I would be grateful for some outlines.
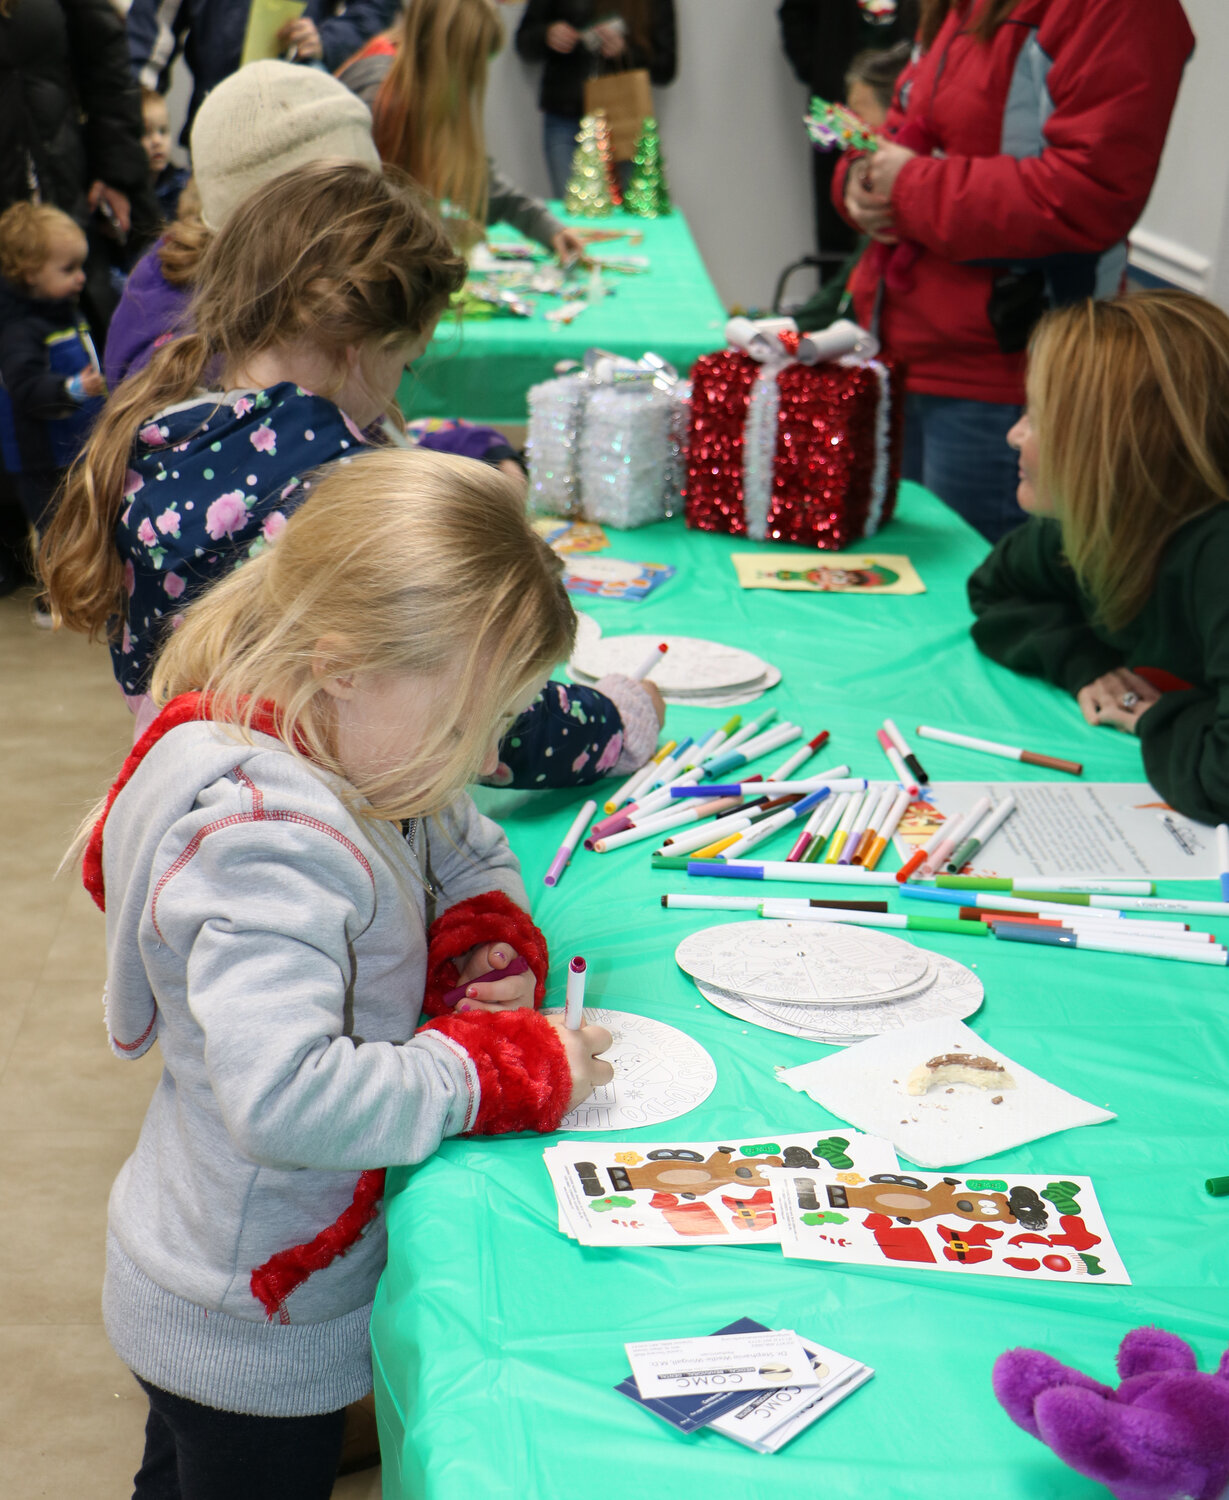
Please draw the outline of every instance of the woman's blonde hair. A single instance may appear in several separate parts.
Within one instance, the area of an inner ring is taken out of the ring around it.
[[[47,262],[52,235],[57,232],[74,234],[84,245],[86,237],[78,224],[67,214],[53,205],[21,201],[12,205],[0,215],[0,274],[17,285],[25,283]]]
[[[576,617],[562,582],[562,563],[528,526],[521,489],[492,467],[424,450],[386,449],[323,470],[307,502],[293,515],[274,545],[223,579],[187,610],[183,626],[170,637],[155,666],[151,693],[160,705],[189,690],[211,694],[212,717],[234,722],[246,736],[258,706],[272,703],[286,744],[326,770],[347,778],[366,803],[359,813],[377,820],[435,813],[480,772],[482,760],[514,703],[571,649]],[[415,673],[439,686],[425,705],[421,735],[403,763],[365,781],[349,778],[337,754],[335,701],[323,679]]]
[[[398,50],[373,104],[373,138],[382,160],[408,172],[440,204],[447,202],[453,215],[463,218],[458,238],[472,237],[486,222],[489,176],[483,117],[489,59],[504,46],[505,34],[494,0],[414,0],[405,7],[402,23],[395,33]]]
[[[258,189],[238,208],[207,249],[190,309],[194,331],[162,347],[144,370],[126,379],[107,403],[85,450],[69,472],[60,502],[40,548],[40,566],[58,622],[94,637],[122,620],[126,604],[122,563],[112,535],[122,509],[128,459],[139,430],[155,413],[196,394],[210,371],[224,376],[264,349],[303,343],[340,362],[345,350],[374,340],[386,346],[423,335],[464,281],[464,267],[420,193],[399,174],[383,175],[356,163],[323,162],[293,169]]]
[[[1049,312],[1039,325],[1031,343],[1028,389],[1030,415],[1039,440],[1039,486],[1053,500],[1068,561],[1093,603],[1098,622],[1113,631],[1133,619],[1149,597],[1165,542],[1187,519],[1229,498],[1229,315],[1196,295],[1176,290],[1142,292],[1107,301],[1090,301]]]

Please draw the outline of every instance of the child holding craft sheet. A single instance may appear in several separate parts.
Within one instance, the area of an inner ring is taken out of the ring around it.
[[[108,1336],[151,1402],[136,1500],[190,1493],[197,1500],[327,1500],[338,1464],[344,1407],[371,1389],[368,1318],[387,1247],[379,1209],[386,1165],[421,1162],[449,1135],[554,1130],[566,1112],[611,1078],[608,1032],[542,1017],[547,943],[530,918],[518,865],[498,827],[478,814],[463,787],[496,761],[496,740],[570,648],[575,622],[557,560],[529,528],[516,484],[486,466],[420,451],[384,450],[331,468],[273,546],[223,579],[189,609],[153,672],[159,715],[126,762],[85,845],[84,883],[108,917],[107,1027],[118,1056],[139,1057],[157,1040],[164,1068],[137,1142],[110,1195],[103,1311]],[[447,1011],[445,995],[467,983],[465,1014]],[[521,955],[529,970],[476,984]]]
[[[433,214],[404,179],[358,164],[326,161],[284,173],[239,205],[203,255],[192,308],[195,329],[160,349],[146,368],[123,383],[101,416],[85,456],[69,477],[61,509],[46,536],[41,558],[53,607],[68,628],[110,638],[113,670],[142,732],[153,716],[148,687],[156,655],[193,597],[274,542],[295,507],[311,492],[320,465],[348,461],[368,445],[374,420],[390,409],[404,369],[420,354],[465,271]],[[655,746],[660,721],[643,686],[613,677],[596,689],[553,689],[504,748],[505,781],[530,788],[582,783],[643,764]]]
[[[1229,819],[1229,439],[1229,315],[1193,294],[1163,290],[1073,306],[1049,314],[1033,336],[1028,379],[1028,411],[1008,437],[1020,457],[1019,503],[1033,518],[999,542],[968,582],[975,640],[983,652],[1017,671],[1042,676],[1075,694],[1086,721],[1139,735],[1147,778],[1177,811],[1210,825]]]

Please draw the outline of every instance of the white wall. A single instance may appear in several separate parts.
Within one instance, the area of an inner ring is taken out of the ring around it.
[[[807,93],[792,74],[780,48],[775,0],[676,0],[679,35],[679,73],[673,84],[656,92],[670,192],[687,219],[720,295],[727,305],[767,306],[783,266],[815,250],[808,143],[802,123]],[[538,68],[523,64],[511,47],[493,63],[487,110],[488,143],[499,164],[525,189],[546,196],[548,187],[540,146],[540,118],[536,105]],[[800,272],[791,284],[791,295],[804,295],[814,288],[814,277]],[[512,2],[502,7],[511,38],[524,5]]]
[[[1229,309],[1229,92],[1224,81],[1229,57],[1229,4],[1224,0],[1184,0],[1185,9],[1197,39],[1196,51],[1187,66],[1156,183],[1141,221],[1132,237],[1132,264],[1182,286],[1209,296]]]

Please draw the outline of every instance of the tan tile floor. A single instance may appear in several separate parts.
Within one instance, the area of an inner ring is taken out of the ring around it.
[[[105,1045],[100,998],[105,969],[102,920],[73,873],[52,877],[74,830],[109,783],[131,741],[131,719],[115,687],[105,649],[64,634],[36,630],[28,619],[29,593],[0,600],[0,1491],[7,1500],[126,1500],[141,1451],[146,1402],[107,1342],[99,1314],[106,1200],[112,1178],[132,1146],[159,1068],[156,1051],[135,1064],[114,1059]],[[378,1470],[339,1480],[333,1500],[376,1500],[380,1493]]]

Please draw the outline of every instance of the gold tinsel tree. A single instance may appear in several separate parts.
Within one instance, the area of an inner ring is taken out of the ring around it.
[[[637,216],[648,217],[666,216],[673,211],[666,182],[657,124],[653,118],[646,118],[633,157],[633,170],[623,197],[623,206],[626,212]]]
[[[587,217],[605,216],[613,212],[614,206],[607,178],[606,165],[603,159],[598,138],[596,117],[591,115],[582,118],[570,177],[564,194],[564,207],[569,214]]]

